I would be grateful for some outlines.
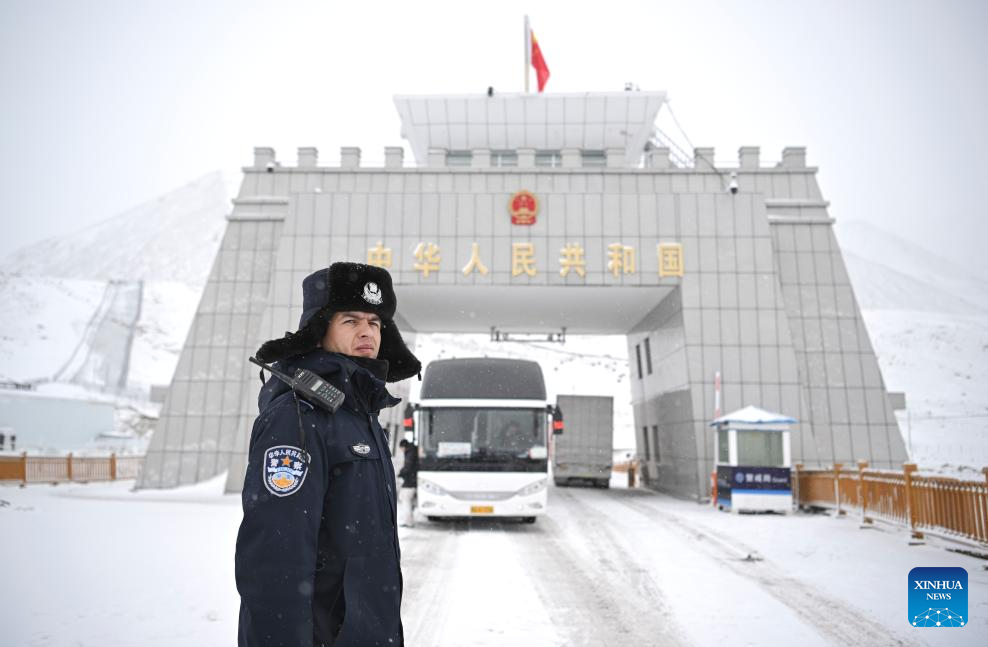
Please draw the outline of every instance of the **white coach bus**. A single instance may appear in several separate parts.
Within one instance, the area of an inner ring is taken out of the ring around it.
[[[515,517],[531,524],[547,511],[548,441],[552,432],[562,433],[561,413],[548,403],[542,371],[535,361],[489,358],[465,358],[433,361],[425,370],[418,403],[411,406],[410,414],[415,417],[413,425],[419,448],[418,507],[429,519],[479,517]]]

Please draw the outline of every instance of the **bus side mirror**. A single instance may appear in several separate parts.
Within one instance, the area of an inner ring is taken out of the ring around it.
[[[562,435],[564,428],[562,410],[557,405],[552,407],[551,411],[552,425],[552,431],[553,435]]]

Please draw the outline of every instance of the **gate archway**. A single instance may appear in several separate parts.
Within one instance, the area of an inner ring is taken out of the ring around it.
[[[714,438],[706,426],[714,409],[714,374],[722,373],[724,410],[752,404],[799,419],[791,448],[794,462],[831,464],[865,459],[877,467],[894,467],[907,456],[832,228],[832,221],[803,148],[785,148],[780,164],[762,166],[757,148],[742,148],[734,168],[717,167],[711,149],[696,149],[689,165],[654,138],[654,120],[665,99],[664,93],[624,92],[595,94],[399,97],[395,100],[417,165],[405,165],[401,148],[386,148],[384,167],[361,166],[359,149],[343,148],[340,166],[319,166],[315,148],[300,148],[297,166],[281,165],[270,148],[255,149],[180,360],[138,486],[167,487],[200,481],[228,470],[227,491],[240,490],[259,382],[246,359],[262,341],[294,329],[301,308],[300,279],[338,259],[369,262],[391,270],[399,300],[399,327],[413,340],[415,332],[549,332],[625,334],[628,341],[637,446],[659,448],[645,456],[647,485],[685,496],[707,496]],[[397,413],[382,422],[397,430]]]

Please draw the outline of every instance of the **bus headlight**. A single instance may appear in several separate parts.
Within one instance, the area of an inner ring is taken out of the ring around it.
[[[420,478],[418,480],[418,485],[424,492],[435,495],[443,496],[447,494],[445,490],[436,484]]]
[[[517,491],[516,496],[530,496],[542,491],[546,488],[547,479],[540,479]]]

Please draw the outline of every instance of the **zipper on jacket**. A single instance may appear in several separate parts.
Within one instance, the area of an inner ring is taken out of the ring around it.
[[[389,515],[392,520],[393,525],[396,534],[398,526],[397,521],[395,483],[394,470],[390,458],[390,452],[382,444],[383,429],[381,434],[376,427],[374,418],[371,414],[367,414],[367,418],[371,433],[377,443],[380,456],[380,465],[385,483],[386,490],[389,496]],[[400,562],[400,550],[397,540],[397,533],[395,536],[395,547],[396,555]]]

